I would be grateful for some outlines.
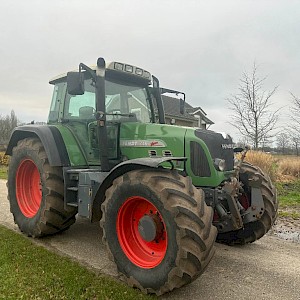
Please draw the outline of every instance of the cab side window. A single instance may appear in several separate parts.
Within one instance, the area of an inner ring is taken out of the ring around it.
[[[87,119],[92,117],[95,111],[95,94],[90,92],[86,92],[82,95],[71,96],[69,100],[68,110],[65,113],[65,117],[78,118],[83,119]]]
[[[61,103],[63,103],[64,92],[66,88],[66,83],[57,83],[59,84],[55,84],[54,88],[53,93],[48,119],[48,123],[55,122],[57,122],[59,118],[59,112]]]
[[[84,85],[84,87],[85,91],[83,95],[71,95],[67,94],[64,110],[64,119],[93,119],[94,117],[95,110],[96,106],[95,89],[93,85],[91,80],[85,80]]]

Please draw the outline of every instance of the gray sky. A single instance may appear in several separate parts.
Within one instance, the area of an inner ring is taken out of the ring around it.
[[[201,106],[215,123],[210,129],[235,134],[236,130],[226,123],[230,118],[225,98],[236,92],[242,72],[251,70],[254,60],[259,66],[259,74],[268,76],[264,86],[268,90],[279,84],[279,89],[273,99],[276,107],[284,106],[280,125],[284,124],[290,101],[289,90],[300,97],[300,1],[253,1],[240,0],[232,1],[159,1],[155,0],[149,1],[134,0],[128,1],[99,1],[60,1],[56,0],[48,1],[0,1],[0,60],[1,64],[0,93],[0,114],[4,115],[14,109],[18,117],[25,122],[33,120],[46,121],[52,94],[52,87],[48,83],[49,79],[61,73],[77,68],[79,63],[94,64],[100,55],[107,60],[123,61],[145,68],[160,79],[161,86],[184,91],[187,96],[187,101],[194,106]]]

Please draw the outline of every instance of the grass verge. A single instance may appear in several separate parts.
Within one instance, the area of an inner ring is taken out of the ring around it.
[[[67,258],[60,256],[32,243],[29,239],[0,225],[0,274],[1,278],[0,291],[0,299],[123,299],[156,299],[152,296],[147,296],[107,276],[98,275],[74,262]]]
[[[283,218],[287,218],[287,217],[291,218],[295,220],[299,220],[300,218],[300,213],[296,211],[292,210],[293,211],[281,210],[279,207],[279,213],[278,211],[279,216]]]
[[[300,180],[294,180],[296,181],[286,182],[276,182],[276,185],[277,191],[280,201],[282,207],[299,206],[300,208]]]
[[[7,179],[7,171],[8,167],[3,165],[0,165],[0,179]]]
[[[279,202],[279,216],[284,217],[290,217],[294,219],[300,219],[300,179],[288,182],[276,182],[277,194],[278,194]]]

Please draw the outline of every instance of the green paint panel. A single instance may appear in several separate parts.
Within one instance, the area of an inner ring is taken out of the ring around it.
[[[86,160],[76,140],[73,135],[70,131],[69,129],[62,125],[54,125],[57,127],[61,134],[65,144],[69,157],[71,165],[72,166],[86,166],[87,164]]]
[[[217,171],[213,164],[213,160],[210,154],[210,152],[206,145],[202,140],[195,136],[195,129],[193,128],[188,128],[186,132],[185,141],[185,148],[187,155],[189,158],[187,164],[187,172],[192,179],[194,185],[201,187],[199,186],[215,187],[219,185],[223,181],[227,178],[225,173],[223,172]],[[195,176],[192,171],[190,159],[190,143],[192,141],[199,143],[203,149],[208,161],[210,170],[211,172],[211,176],[209,177],[203,177]]]
[[[192,179],[194,186],[205,186],[216,187],[227,178],[226,174],[215,169],[211,155],[205,143],[194,135],[195,129],[190,127],[179,127],[171,125],[159,124],[127,123],[123,123],[121,126],[120,138],[121,136],[121,150],[122,154],[127,156],[129,159],[145,157],[148,157],[155,153],[158,156],[167,156],[165,155],[169,150],[173,157],[181,157],[185,156],[188,158],[186,168],[187,173]],[[190,157],[190,141],[194,141],[200,144],[203,149],[209,164],[211,175],[210,177],[203,177],[195,176],[192,171]],[[177,169],[183,169],[183,163],[179,166],[176,166]],[[168,167],[167,163],[165,166]]]
[[[123,123],[121,126],[120,133],[121,153],[131,159],[145,157],[149,157],[155,154],[158,156],[169,156],[170,154],[175,157],[184,157],[184,139],[186,128],[163,124],[127,123]],[[183,170],[183,163],[181,163],[175,167]],[[166,166],[170,166],[168,163]]]

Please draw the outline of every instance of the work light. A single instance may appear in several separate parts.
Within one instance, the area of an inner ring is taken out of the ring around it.
[[[133,66],[129,65],[125,65],[125,71],[131,73],[133,73]]]
[[[124,65],[121,63],[115,62],[114,64],[114,68],[117,70],[123,71]]]

